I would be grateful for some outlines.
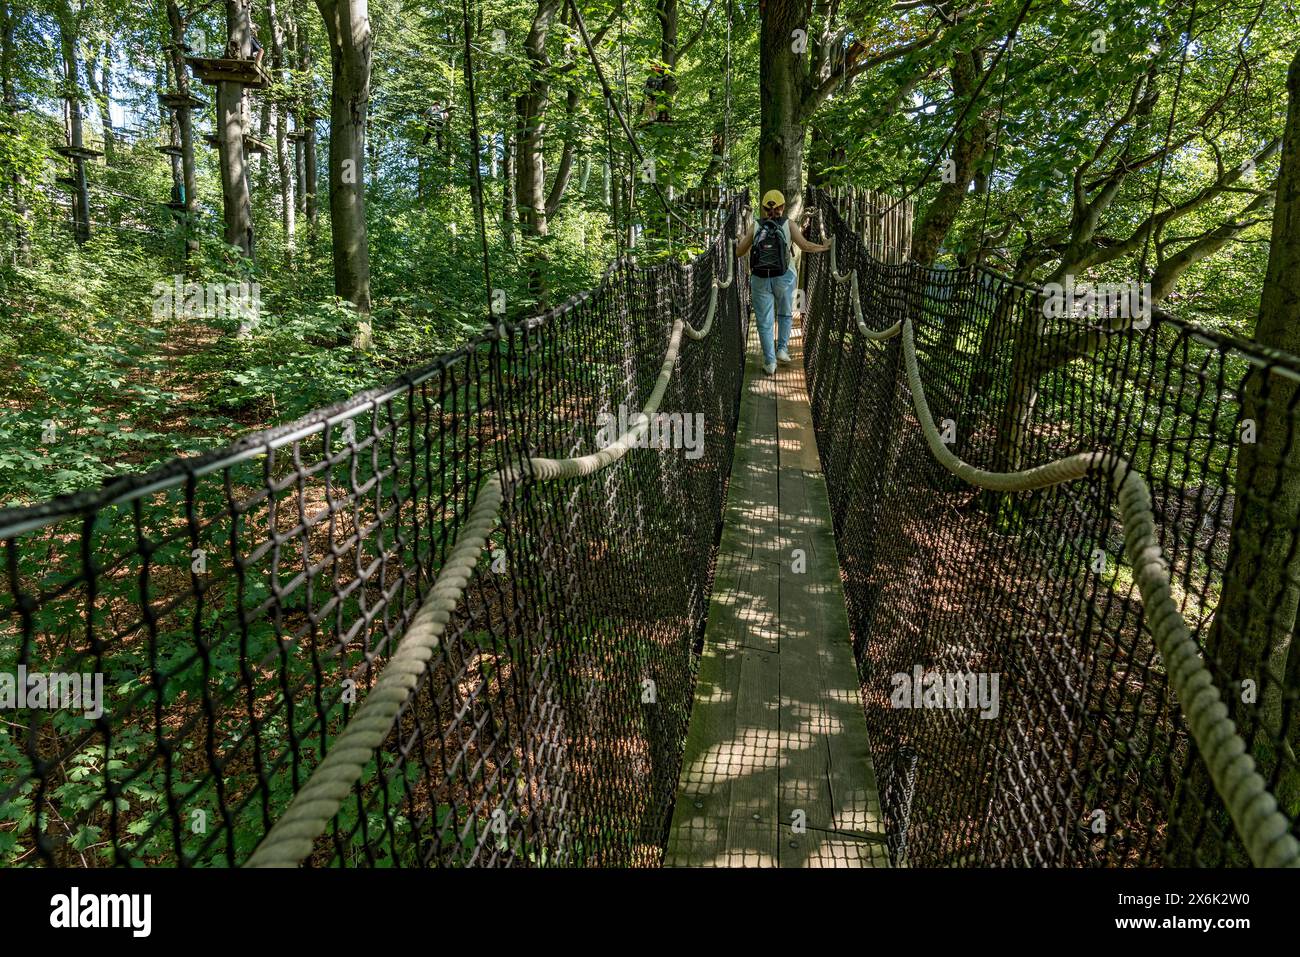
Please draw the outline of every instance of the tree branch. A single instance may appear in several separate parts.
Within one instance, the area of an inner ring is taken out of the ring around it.
[[[705,31],[711,11],[715,5],[716,0],[710,0],[703,13],[699,28],[683,43],[677,48],[677,55],[679,59],[684,56],[691,47],[698,41]]]
[[[823,82],[809,91],[800,105],[800,115],[805,118],[810,117],[830,95],[840,88],[848,86],[858,75],[874,67],[906,56],[911,53],[927,48],[938,38],[938,34],[928,34],[920,38],[855,62],[852,57],[846,57],[840,64]]]
[[[1169,207],[1146,218],[1129,237],[1105,248],[1096,248],[1071,265],[1071,272],[1111,261],[1134,252],[1139,249],[1149,233],[1187,215],[1228,191],[1247,172],[1244,164],[1227,171],[1214,182],[1183,202]],[[1281,149],[1282,141],[1279,136],[1269,141],[1252,159],[1254,167],[1263,164]]]

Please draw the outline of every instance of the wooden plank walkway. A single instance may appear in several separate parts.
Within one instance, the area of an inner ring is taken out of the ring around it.
[[[825,485],[821,474],[805,386],[799,329],[791,345],[792,361],[771,378],[763,373],[755,328],[752,322],[734,465],[702,657],[665,863],[669,866],[830,867],[888,867],[878,796],[852,651]]]

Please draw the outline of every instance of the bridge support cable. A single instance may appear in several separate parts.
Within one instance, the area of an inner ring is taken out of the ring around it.
[[[984,470],[963,460],[948,447],[931,411],[919,369],[913,318],[906,314],[883,330],[871,330],[863,315],[857,268],[839,270],[836,233],[830,237],[830,276],[836,283],[848,283],[854,321],[861,335],[877,343],[900,337],[906,382],[928,451],[947,471],[975,487],[998,492],[1024,492],[1086,479],[1106,479],[1114,492],[1123,527],[1124,545],[1141,596],[1144,618],[1167,669],[1168,680],[1216,790],[1225,805],[1254,865],[1265,867],[1300,867],[1300,842],[1292,835],[1292,825],[1251,757],[1174,596],[1169,564],[1161,549],[1149,485],[1126,458],[1109,452],[1085,452],[1063,457],[1032,468],[1008,472]],[[906,285],[912,289],[923,283],[924,266],[908,261]]]
[[[607,106],[612,109],[636,158],[640,161],[644,170],[647,160],[627,120],[618,106],[606,78],[584,20],[575,0],[566,0],[574,19],[575,23],[601,87]],[[678,214],[664,193],[656,176],[650,176],[649,184],[663,208],[671,229],[671,220],[676,219],[683,229],[699,236],[700,231],[695,225]],[[619,13],[622,17],[621,7]]]
[[[712,280],[706,318],[698,330],[686,322],[687,311],[678,307],[665,354],[651,393],[627,430],[608,446],[588,455],[565,458],[530,457],[516,465],[505,465],[479,487],[470,512],[428,594],[374,686],[312,774],[245,864],[249,867],[295,867],[305,859],[361,779],[376,750],[389,737],[400,712],[414,692],[466,590],[511,487],[522,483],[555,481],[592,476],[621,460],[647,434],[652,416],[658,413],[679,358],[683,337],[699,342],[711,333],[721,290],[734,289],[736,277],[734,240],[725,235],[720,239],[729,274],[725,280]]]

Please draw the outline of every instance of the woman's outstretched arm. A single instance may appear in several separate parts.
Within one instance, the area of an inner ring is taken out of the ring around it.
[[[803,234],[797,222],[791,221],[789,226],[792,242],[805,252],[812,253],[825,252],[831,248],[828,244],[819,244],[809,241]]]
[[[743,234],[739,240],[736,250],[737,257],[745,257],[751,250],[755,234],[755,231],[750,223],[742,223],[741,230]]]

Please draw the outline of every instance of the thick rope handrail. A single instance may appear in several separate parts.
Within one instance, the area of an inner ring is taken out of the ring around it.
[[[711,286],[709,306],[704,324],[697,330],[688,323],[683,324],[687,336],[696,342],[709,335],[716,310],[719,290],[732,288],[736,278],[734,251],[735,241],[728,238],[724,242],[724,256],[728,269],[727,279],[723,282],[715,278]],[[676,299],[675,291],[669,288],[680,315],[686,311]]]
[[[838,272],[836,254],[837,237],[832,236],[830,240],[830,268],[832,277],[840,283],[847,279],[850,283],[850,300],[853,307],[857,328],[862,335],[872,341],[883,341],[891,338],[898,334],[901,328],[901,319],[882,331],[873,330],[866,324],[861,307],[857,274],[857,269],[852,269],[843,273]]]
[[[1144,478],[1122,456],[1098,452],[1074,454],[1027,470],[1005,473],[982,470],[959,458],[943,441],[926,399],[918,365],[912,319],[907,316],[879,333],[864,327],[856,268],[840,274],[835,257],[835,238],[831,239],[831,275],[838,283],[848,280],[858,330],[877,342],[900,335],[907,382],[927,446],[938,462],[950,472],[973,486],[1000,492],[1030,491],[1105,473],[1114,489],[1124,530],[1125,547],[1142,600],[1143,614],[1167,669],[1168,679],[1199,751],[1254,865],[1262,867],[1300,867],[1300,843],[1290,832],[1291,825],[1255,765],[1174,598],[1167,564],[1157,539],[1150,490]]]
[[[418,685],[471,578],[489,536],[497,522],[507,486],[527,480],[548,481],[589,476],[619,461],[645,434],[666,393],[684,334],[697,341],[706,337],[712,329],[720,289],[730,288],[736,280],[730,241],[724,240],[723,253],[730,267],[727,281],[713,280],[706,320],[698,331],[688,324],[680,307],[671,330],[667,349],[651,394],[629,428],[610,445],[592,454],[562,459],[529,457],[526,466],[507,464],[481,484],[464,526],[458,531],[445,564],[436,577],[430,591],[368,695],[331,745],[325,759],[318,765],[244,865],[248,867],[295,867],[310,855],[314,845],[361,778],[374,753],[387,738],[401,710]]]

